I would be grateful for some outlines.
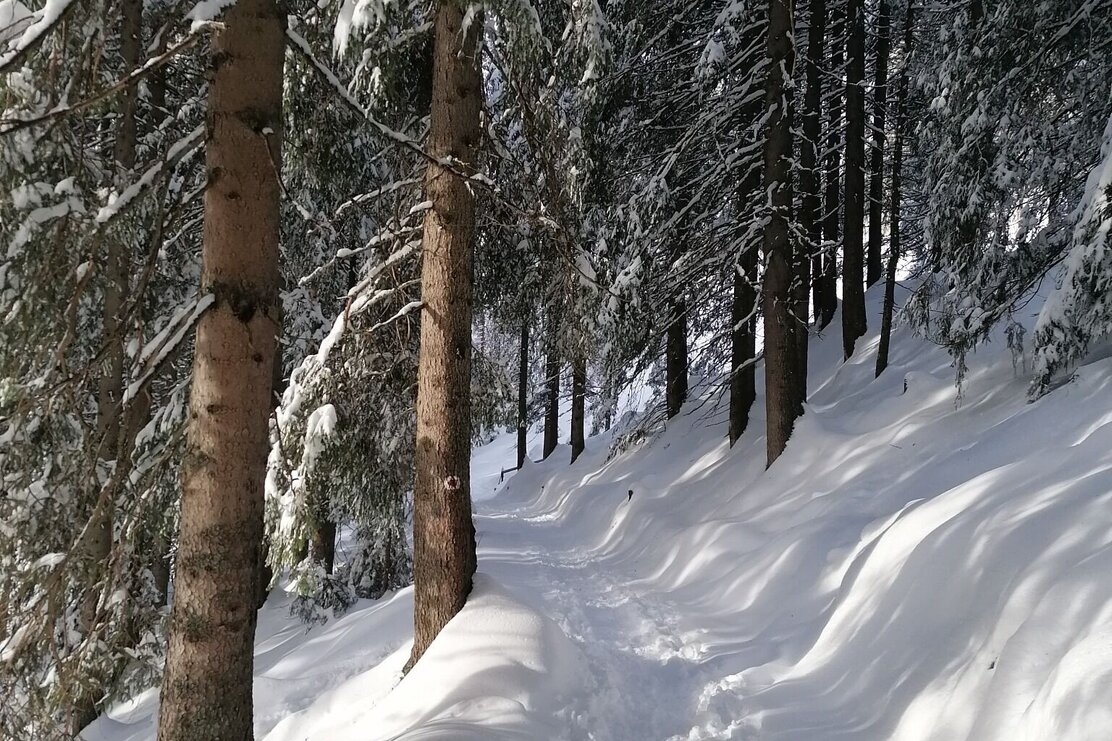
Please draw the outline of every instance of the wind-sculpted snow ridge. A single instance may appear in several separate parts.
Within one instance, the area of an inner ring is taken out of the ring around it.
[[[725,405],[696,399],[656,438],[607,461],[608,439],[589,439],[587,453],[570,467],[562,445],[547,463],[529,463],[476,508],[481,572],[475,596],[409,676],[398,682],[410,635],[408,589],[308,632],[284,616],[279,596],[263,614],[258,646],[256,733],[269,741],[372,739],[662,739],[982,741],[1105,740],[1112,725],[1112,359],[1099,352],[1047,396],[1027,404],[1028,376],[1001,341],[985,347],[970,362],[960,405],[945,352],[899,330],[894,338],[890,369],[874,381],[875,330],[859,342],[858,355],[843,365],[837,328],[812,343],[810,401],[785,454],[765,472],[763,414],[759,400],[749,429],[732,451],[726,443]],[[141,710],[121,708],[87,737],[96,740],[152,739],[153,696]],[[509,436],[476,453],[476,475],[490,482],[514,457]]]

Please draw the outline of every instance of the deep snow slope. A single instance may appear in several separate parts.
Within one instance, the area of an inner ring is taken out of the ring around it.
[[[476,503],[481,568],[474,597],[410,675],[398,682],[408,650],[410,590],[368,604],[309,633],[286,616],[285,597],[275,595],[261,617],[256,665],[256,734],[270,741],[393,739],[705,739],[1015,741],[1108,739],[1112,725],[1112,359],[1097,359],[1079,368],[1076,377],[1036,403],[1025,403],[1026,380],[1001,340],[973,357],[960,406],[947,355],[900,330],[894,339],[891,368],[874,381],[875,331],[862,340],[857,356],[843,365],[838,327],[812,342],[810,401],[784,456],[766,472],[761,399],[749,429],[733,451],[726,446],[725,407],[710,392],[691,402],[663,434],[607,461],[608,438],[589,439],[587,454],[571,467],[563,446],[547,463],[530,465],[496,489],[497,469],[514,461],[511,437],[476,451],[474,475],[490,499]],[[94,741],[153,738],[154,692],[100,720],[86,737]],[[877,325],[878,295],[870,292],[870,321]]]

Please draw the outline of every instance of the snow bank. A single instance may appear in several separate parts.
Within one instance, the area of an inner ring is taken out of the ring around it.
[[[288,614],[289,598],[278,590],[260,614],[255,661],[255,736],[262,741],[402,739],[535,739],[555,737],[566,697],[585,680],[578,649],[551,620],[524,606],[489,576],[479,573],[465,609],[448,624],[415,668],[402,679],[401,670],[409,656],[412,639],[412,589],[406,589],[376,601],[361,601],[354,611],[310,631]],[[158,693],[153,690],[115,708],[83,734],[84,741],[147,741],[155,738]]]
[[[812,343],[810,401],[784,456],[766,472],[761,398],[747,431],[732,451],[726,443],[726,401],[695,399],[656,439],[607,461],[608,440],[594,437],[574,466],[562,445],[546,463],[529,463],[499,487],[494,476],[515,461],[512,432],[474,454],[481,575],[474,596],[409,676],[397,682],[410,643],[411,592],[405,590],[306,633],[276,600],[262,615],[256,671],[256,736],[274,741],[373,739],[593,739],[597,741],[740,739],[771,741],[1021,741],[1106,739],[1112,724],[1112,357],[1096,352],[1079,366],[1076,377],[1034,403],[1026,403],[1027,376],[1015,370],[1005,342],[990,343],[971,358],[962,403],[956,404],[953,370],[945,352],[898,330],[887,373],[873,380],[876,331],[861,339],[858,356],[842,364],[838,325]],[[86,738],[96,741],[153,739],[153,693],[103,719]],[[879,293],[869,292],[870,321],[878,325]]]
[[[318,699],[309,710],[286,719],[266,737],[267,741],[301,741],[310,737],[335,741],[363,741],[369,738],[410,739],[489,739],[552,738],[559,726],[555,718],[564,697],[582,682],[577,649],[552,621],[526,608],[489,577],[480,573],[465,609],[445,627],[418,664],[399,682],[400,672],[409,655],[410,643],[405,644],[371,671],[355,677]]]
[[[669,691],[683,699],[668,702],[675,720],[663,721],[645,737],[685,739],[888,739],[925,740],[1104,739],[1112,722],[1112,362],[1104,358],[1082,366],[1073,382],[1030,405],[1003,341],[973,360],[962,403],[957,406],[952,369],[943,352],[901,332],[896,338],[890,371],[873,381],[876,334],[867,335],[860,355],[842,365],[837,328],[812,345],[811,400],[783,459],[764,472],[763,410],[756,410],[748,432],[732,452],[725,443],[725,406],[711,413],[695,403],[649,446],[606,462],[597,455],[570,468],[542,465],[512,481],[490,506],[507,503],[491,522],[509,540],[515,518],[535,525],[529,537],[555,560],[597,568],[608,590],[643,603],[625,617],[639,634],[624,651],[652,659],[630,686],[657,672],[664,682],[657,705]],[[629,739],[630,718],[600,716],[585,724],[599,738]],[[550,600],[552,611],[568,608],[558,600]],[[871,293],[873,316],[880,296]]]

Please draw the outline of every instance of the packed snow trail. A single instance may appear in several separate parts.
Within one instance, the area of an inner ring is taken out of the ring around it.
[[[564,714],[568,739],[614,739],[661,738],[683,729],[684,721],[690,714],[690,690],[697,687],[697,667],[682,655],[682,646],[677,645],[673,616],[677,608],[640,596],[620,579],[598,567],[594,561],[572,550],[555,554],[533,545],[550,541],[546,531],[560,526],[523,508],[477,514],[477,531],[483,543],[483,568],[542,613],[552,616],[563,632],[575,642],[583,655],[587,673],[583,694],[573,699]],[[618,491],[610,498],[617,507],[632,506],[624,491]]]
[[[573,466],[566,446],[499,483],[499,471],[514,460],[513,434],[475,450],[472,467],[480,569],[471,598],[408,676],[400,678],[411,640],[411,589],[368,603],[309,631],[288,616],[289,596],[276,592],[261,614],[256,653],[256,738],[268,741],[578,739],[600,741],[987,741],[1104,740],[1112,723],[1112,353],[1098,347],[1068,382],[1035,403],[1026,403],[1023,363],[998,341],[975,355],[958,404],[949,357],[901,330],[894,337],[889,371],[873,380],[876,334],[866,335],[852,361],[842,364],[838,332],[812,342],[810,401],[785,454],[767,472],[764,467],[763,408],[759,397],[748,431],[732,450],[725,441],[725,402],[704,388],[662,432],[611,457],[609,437],[596,437]],[[151,691],[112,710],[84,735],[87,741],[153,740],[158,693]]]

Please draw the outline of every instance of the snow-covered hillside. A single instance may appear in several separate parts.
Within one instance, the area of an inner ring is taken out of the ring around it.
[[[766,472],[761,400],[746,435],[732,451],[726,444],[725,406],[696,398],[660,437],[607,461],[608,438],[588,440],[588,453],[570,467],[566,449],[516,475],[476,506],[481,568],[474,595],[409,676],[399,682],[410,629],[411,591],[367,603],[311,632],[287,616],[286,597],[275,595],[261,616],[256,657],[256,736],[269,741],[396,739],[841,739],[962,740],[1107,739],[1112,725],[1112,358],[1080,366],[1075,379],[1033,404],[1025,401],[1026,378],[1001,340],[972,356],[963,399],[956,406],[953,370],[946,354],[901,330],[895,333],[890,369],[874,381],[875,328],[844,365],[837,327],[812,344],[810,401],[784,456]],[[154,692],[104,717],[84,735],[90,741],[153,739]],[[475,478],[487,482],[514,459],[508,436],[475,453]],[[876,325],[878,295],[870,294],[870,322]]]

